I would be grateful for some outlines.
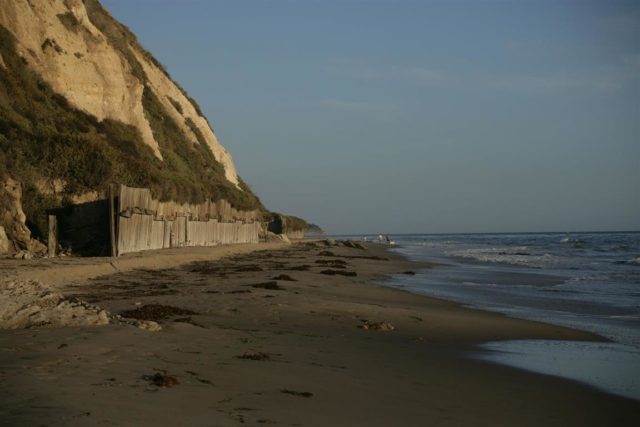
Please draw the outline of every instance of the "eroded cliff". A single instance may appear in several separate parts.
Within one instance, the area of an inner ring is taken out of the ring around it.
[[[0,3],[0,185],[0,222],[10,239],[23,247],[31,244],[25,240],[25,225],[37,235],[43,231],[45,210],[78,200],[89,201],[100,196],[110,182],[152,189],[156,197],[166,200],[197,202],[207,199],[225,199],[238,209],[262,209],[261,203],[238,176],[230,154],[218,141],[211,127],[198,106],[170,76],[157,60],[138,43],[134,35],[110,15],[97,0],[8,0]],[[20,184],[19,201],[2,189],[16,182]],[[16,206],[25,213],[19,216]]]

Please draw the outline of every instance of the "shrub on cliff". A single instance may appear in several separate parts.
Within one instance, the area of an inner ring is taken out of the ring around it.
[[[99,121],[94,117],[71,106],[64,97],[58,94],[31,69],[15,50],[15,40],[9,31],[0,25],[0,52],[5,66],[0,66],[0,182],[7,175],[20,182],[23,188],[23,204],[28,224],[37,237],[46,233],[46,210],[61,206],[73,196],[90,191],[105,192],[109,183],[115,182],[136,187],[149,187],[157,199],[196,203],[208,198],[215,200],[225,198],[237,209],[263,209],[259,199],[242,183],[243,192],[226,180],[223,167],[215,158],[206,144],[193,144],[166,113],[151,91],[144,90],[144,108],[165,161],[160,161],[143,142],[137,128],[114,120]]]

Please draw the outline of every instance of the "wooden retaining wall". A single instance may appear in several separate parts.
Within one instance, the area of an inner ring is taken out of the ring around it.
[[[150,190],[146,189],[126,187],[122,185],[119,190],[119,205],[117,215],[117,255],[147,250],[189,246],[212,246],[220,244],[249,243],[258,243],[261,227],[259,211],[239,211],[233,208],[224,200],[213,202],[209,201],[198,205],[169,202],[160,202],[152,198]]]

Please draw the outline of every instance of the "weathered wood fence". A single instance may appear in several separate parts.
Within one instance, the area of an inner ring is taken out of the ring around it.
[[[261,213],[257,211],[240,211],[233,208],[224,200],[214,202],[210,201],[200,204],[181,204],[173,202],[162,202],[152,199],[150,189],[134,188],[121,185],[118,190],[116,208],[117,220],[114,224],[115,230],[114,237],[118,255],[133,252],[156,249],[190,246],[212,246],[220,244],[247,243],[258,243],[261,229]]]

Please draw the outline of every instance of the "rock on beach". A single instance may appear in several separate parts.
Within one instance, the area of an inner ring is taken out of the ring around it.
[[[29,280],[12,280],[0,282],[0,329],[17,329],[39,327],[84,326],[96,326],[110,324],[110,316],[108,312],[98,307],[77,299],[67,297],[39,281]]]

